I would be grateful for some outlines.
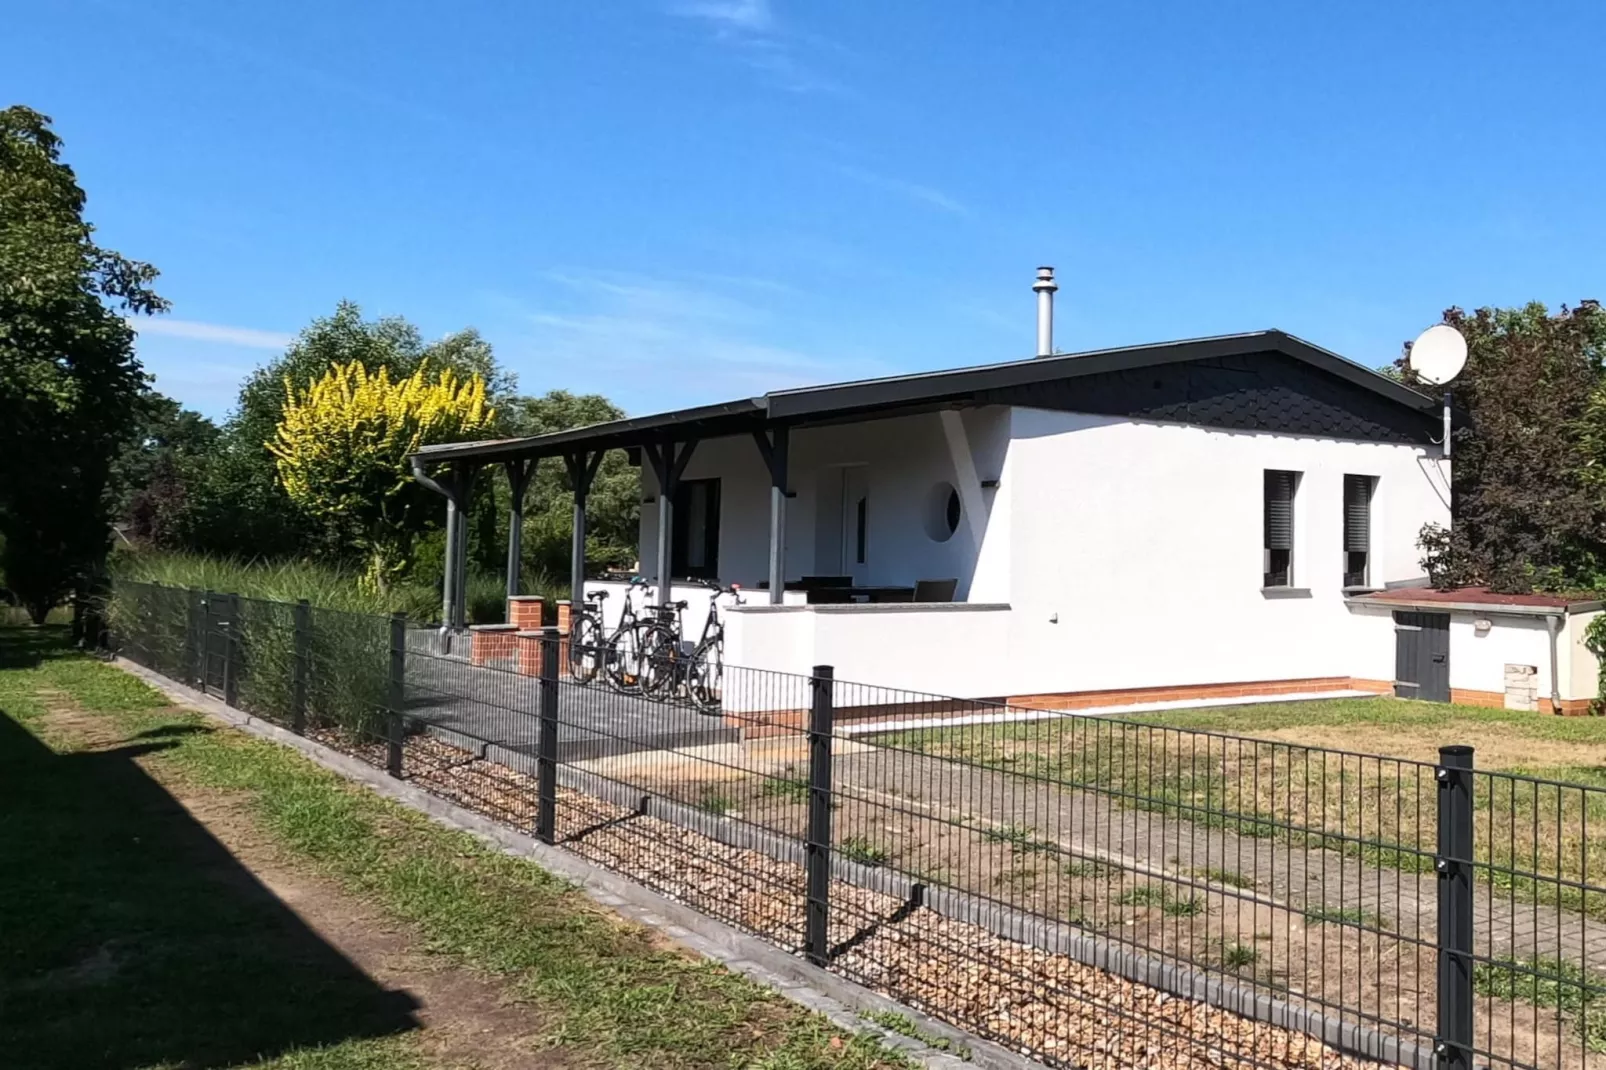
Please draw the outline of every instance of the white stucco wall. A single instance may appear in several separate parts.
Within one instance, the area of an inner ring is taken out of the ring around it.
[[[786,542],[786,577],[835,572],[816,561],[817,530],[831,506],[822,503],[821,475],[840,465],[867,465],[870,582],[900,584],[956,575],[961,600],[1010,606],[987,620],[981,642],[998,652],[983,669],[951,665],[945,653],[964,640],[950,623],[928,635],[919,619],[804,612],[807,624],[754,614],[747,639],[727,620],[727,662],[804,673],[814,664],[835,663],[841,678],[969,697],[1339,676],[1392,680],[1394,648],[1390,616],[1354,612],[1342,593],[1342,480],[1349,473],[1378,477],[1372,505],[1372,584],[1420,576],[1416,538],[1424,522],[1449,523],[1444,465],[1429,448],[1199,428],[1072,413],[996,407],[963,412],[959,422],[934,414],[794,431]],[[721,578],[754,587],[768,574],[769,478],[752,441],[743,436],[700,443],[684,475],[722,480],[719,557]],[[1290,598],[1262,592],[1262,473],[1270,467],[1303,473],[1296,498],[1295,586],[1309,593]],[[934,484],[962,480],[954,453],[962,437],[985,514],[974,526],[968,513],[950,540],[933,541],[924,522]],[[656,508],[647,503],[642,517],[642,564],[650,576],[655,558]],[[705,599],[695,588],[676,588],[676,598]],[[696,634],[702,614],[688,612],[687,631]],[[653,494],[651,471],[644,471],[644,498]]]
[[[1347,473],[1377,476],[1372,513],[1372,582],[1376,584],[1420,575],[1415,539],[1424,522],[1449,523],[1445,474],[1426,448],[1308,437],[1238,432],[1019,408],[1013,412],[1009,463],[1012,625],[1009,646],[1014,694],[1356,675],[1359,649],[1373,650],[1376,625],[1352,616],[1342,592],[1342,478]],[[1262,592],[1263,471],[1282,468],[1303,473],[1295,501],[1295,586],[1310,591],[1307,597],[1274,597]]]
[[[1551,695],[1550,640],[1545,618],[1456,611],[1450,614],[1450,685],[1453,690],[1471,690],[1504,694],[1506,688],[1504,670],[1506,664],[1534,666],[1537,670],[1537,693],[1541,698]],[[1475,628],[1478,619],[1489,620],[1490,627],[1481,633]]]
[[[1390,608],[1351,602],[1348,607],[1350,621],[1346,630],[1349,634],[1348,664],[1352,667],[1344,674],[1358,679],[1392,684],[1396,677],[1396,637],[1393,612]]]
[[[1009,606],[975,603],[893,605],[749,607],[726,616],[726,663],[752,671],[806,674],[815,665],[832,665],[838,685],[837,702],[857,706],[922,701],[931,696],[1000,697],[1008,690]],[[762,686],[743,687],[747,709],[791,707],[752,705],[791,692],[775,691],[766,699]]]
[[[1586,633],[1590,624],[1602,611],[1596,611],[1572,614],[1568,619],[1568,627],[1561,648],[1561,655],[1565,659],[1561,675],[1565,682],[1564,698],[1591,699],[1597,697],[1599,690],[1598,678],[1599,664],[1596,655],[1589,650],[1585,640]]]

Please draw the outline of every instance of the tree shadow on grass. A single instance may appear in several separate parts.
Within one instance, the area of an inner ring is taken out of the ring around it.
[[[4,627],[4,640],[0,644],[0,670],[32,668],[47,660],[76,655],[67,638],[71,629],[63,625],[26,626]]]
[[[386,990],[305,924],[132,759],[177,744],[158,738],[95,753],[56,754],[0,710],[0,974],[0,1064],[42,1068],[218,1067],[248,1062],[293,1050],[416,1029],[416,1001],[405,992]]]

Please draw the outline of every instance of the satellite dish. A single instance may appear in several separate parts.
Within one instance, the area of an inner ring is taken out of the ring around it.
[[[1409,367],[1420,380],[1433,385],[1444,385],[1454,379],[1464,368],[1468,353],[1467,343],[1459,331],[1446,324],[1437,324],[1423,331],[1412,344],[1408,356]]]
[[[1427,383],[1442,386],[1453,380],[1464,368],[1468,353],[1466,341],[1459,331],[1446,324],[1437,324],[1423,331],[1412,344],[1407,359],[1409,367],[1418,378]],[[1450,391],[1446,388],[1442,408],[1443,438],[1439,441],[1444,459],[1451,456],[1452,412]]]

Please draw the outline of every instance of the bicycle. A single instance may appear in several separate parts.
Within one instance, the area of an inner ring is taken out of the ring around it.
[[[705,712],[718,711],[722,704],[722,687],[724,624],[718,613],[719,597],[724,594],[739,598],[741,587],[736,584],[725,586],[716,581],[706,584],[716,592],[711,599],[702,634],[690,657],[686,673],[687,690],[693,702]]]
[[[605,670],[604,680],[617,691],[628,694],[640,692],[646,674],[639,633],[644,622],[637,615],[632,595],[635,590],[647,586],[644,577],[634,576],[625,592],[620,622],[611,635],[601,644],[602,665],[597,668]],[[600,637],[601,627],[599,622],[596,626],[596,634]],[[595,592],[604,596],[607,592]]]
[[[720,595],[739,593],[739,585],[726,586],[717,580],[701,580],[697,584],[714,591],[702,632],[695,644],[684,639],[681,618],[688,604],[683,600],[659,607],[656,619],[640,627],[642,660],[647,672],[643,692],[668,698],[684,696],[705,711],[718,708],[721,700],[722,657],[724,629],[717,608]]]
[[[603,605],[610,593],[606,590],[588,591],[578,612],[571,618],[569,646],[570,676],[579,683],[590,683],[596,678],[604,663],[606,639],[603,633],[602,615]]]
[[[642,671],[641,692],[650,695],[672,697],[684,675],[682,665],[685,655],[682,633],[682,615],[688,604],[685,599],[654,607],[654,615],[635,624],[636,648]]]

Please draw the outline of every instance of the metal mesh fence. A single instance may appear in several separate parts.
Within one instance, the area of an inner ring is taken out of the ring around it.
[[[1435,764],[1111,719],[1069,716],[847,682],[723,666],[716,692],[687,674],[617,671],[618,648],[578,650],[555,631],[485,633],[466,646],[402,621],[140,585],[120,586],[111,619],[123,653],[146,666],[380,766],[434,793],[615,870],[655,890],[977,1034],[1056,1066],[1330,1067],[1368,1063],[1513,1068],[1606,1066],[1606,789],[1475,769],[1467,748],[1447,748]]]

